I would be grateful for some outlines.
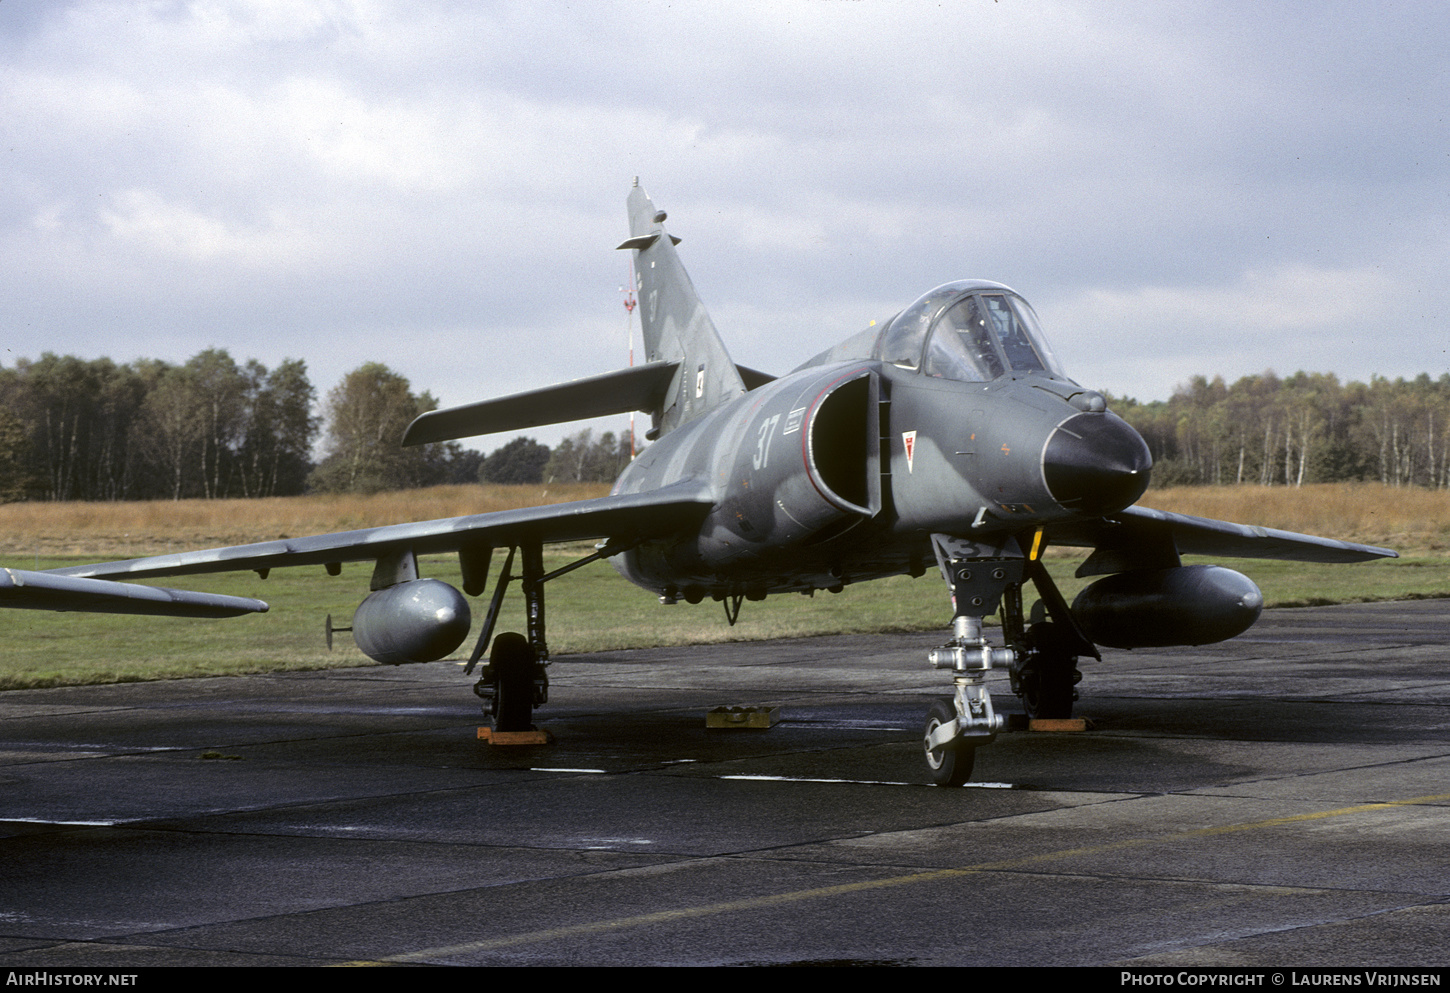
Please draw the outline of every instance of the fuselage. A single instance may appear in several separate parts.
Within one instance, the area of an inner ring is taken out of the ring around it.
[[[800,367],[664,435],[624,471],[614,492],[643,492],[688,478],[710,484],[716,505],[696,532],[647,543],[614,559],[623,576],[664,596],[689,599],[839,588],[847,583],[901,573],[920,574],[931,561],[929,534],[987,535],[1018,534],[1041,524],[1106,514],[1132,504],[1146,488],[1151,459],[1138,433],[1106,409],[1102,396],[1063,377],[1032,322],[1008,327],[987,308],[1031,315],[1024,301],[1001,285],[974,281],[940,286],[878,329],[873,327]]]

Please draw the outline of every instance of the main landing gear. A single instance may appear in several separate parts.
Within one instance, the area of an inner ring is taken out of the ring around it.
[[[484,702],[483,708],[495,732],[532,731],[532,710],[548,700],[548,652],[544,637],[544,615],[542,545],[523,545],[522,577],[510,574],[518,548],[510,548],[493,594],[488,612],[466,672],[470,674],[488,645],[509,583],[515,578],[521,578],[525,597],[528,636],[515,632],[503,632],[493,639],[491,653],[473,689]]]
[[[1021,697],[1029,718],[1069,717],[1080,675],[1075,666],[1078,654],[1098,655],[1094,647],[1079,630],[1063,598],[1039,561],[1024,557],[1015,538],[986,542],[934,533],[932,541],[939,567],[951,593],[954,610],[951,641],[928,653],[932,666],[953,671],[954,695],[934,702],[929,708],[923,732],[924,756],[933,781],[942,786],[963,786],[973,771],[976,748],[992,742],[1004,721],[993,709],[985,675],[994,667],[1008,667],[1012,690]],[[1030,578],[1043,599],[1035,609],[1032,626],[1024,627],[1022,584]],[[1000,600],[1004,645],[991,645],[984,633],[983,618],[996,611]]]
[[[493,731],[502,732],[533,730],[531,719],[533,709],[547,702],[549,653],[545,639],[545,613],[544,584],[577,568],[627,550],[630,544],[606,544],[594,553],[547,573],[543,569],[542,543],[534,542],[511,547],[496,584],[487,615],[465,672],[470,675],[489,644],[509,583],[514,579],[520,579],[526,607],[526,634],[505,631],[493,639],[489,660],[481,670],[473,691],[484,701],[483,709],[490,718]],[[511,572],[517,551],[521,553],[522,574],[515,576]],[[481,578],[478,592],[483,591]],[[483,572],[486,576],[486,554]]]
[[[494,639],[489,660],[475,686],[475,693],[485,700],[484,709],[490,717],[493,730],[505,732],[533,730],[532,712],[535,707],[547,701],[548,678],[544,664],[537,661],[534,649],[522,634],[506,631]]]
[[[1023,639],[1026,650],[1020,665],[1009,669],[1012,689],[1022,700],[1024,711],[1029,718],[1066,718],[1071,716],[1072,707],[1078,696],[1075,687],[1082,675],[1076,668],[1077,657],[1074,653],[1073,634],[1052,621],[1037,621],[1028,628]]]

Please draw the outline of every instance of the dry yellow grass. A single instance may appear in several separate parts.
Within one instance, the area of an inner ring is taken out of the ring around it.
[[[604,495],[609,489],[600,483],[542,486],[448,486],[367,496],[322,495],[254,500],[202,500],[113,503],[24,503],[0,505],[0,563],[23,567],[27,556],[135,557],[189,548],[204,548],[571,501]],[[1333,537],[1391,547],[1404,554],[1443,554],[1450,549],[1450,492],[1366,484],[1323,484],[1298,488],[1246,486],[1232,487],[1183,487],[1149,491],[1142,504],[1164,510]]]
[[[248,500],[200,500],[97,503],[17,503],[0,505],[0,563],[24,567],[24,556],[77,555],[103,557],[137,557],[175,550],[236,544],[573,501],[605,495],[609,487],[601,484],[494,486],[462,485],[369,495],[319,495]]]

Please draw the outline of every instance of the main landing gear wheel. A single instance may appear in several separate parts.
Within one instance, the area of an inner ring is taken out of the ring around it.
[[[532,730],[532,716],[536,662],[532,650],[523,635],[511,631],[497,636],[493,642],[490,662],[493,678],[492,712],[494,730],[505,732]]]
[[[1071,655],[1057,626],[1050,621],[1031,625],[1027,635],[1031,647],[1029,656],[1016,681],[1027,717],[1049,719],[1070,717],[1077,695],[1075,687],[1082,677],[1076,668],[1076,657]]]
[[[956,787],[962,786],[970,777],[974,766],[975,747],[962,744],[959,738],[933,751],[928,743],[933,732],[941,725],[955,722],[958,716],[952,698],[943,698],[933,702],[928,711],[924,731],[925,758],[934,782],[939,786]]]

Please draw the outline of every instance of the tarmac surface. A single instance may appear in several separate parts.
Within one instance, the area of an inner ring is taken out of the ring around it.
[[[475,741],[480,715],[467,679],[453,663],[0,693],[0,965],[63,966],[426,964],[718,964],[1446,966],[1450,943],[1450,600],[1269,611],[1246,636],[1207,648],[1108,652],[1102,664],[1086,659],[1078,711],[1096,725],[1085,733],[1009,732],[978,753],[974,786],[930,787],[919,749],[925,706],[951,686],[924,658],[945,635],[837,637],[563,657],[551,667],[551,702],[535,718],[558,739],[550,746],[507,749]],[[770,731],[704,729],[710,707],[780,704],[784,720]],[[1021,710],[996,672],[993,698],[1002,712]]]

